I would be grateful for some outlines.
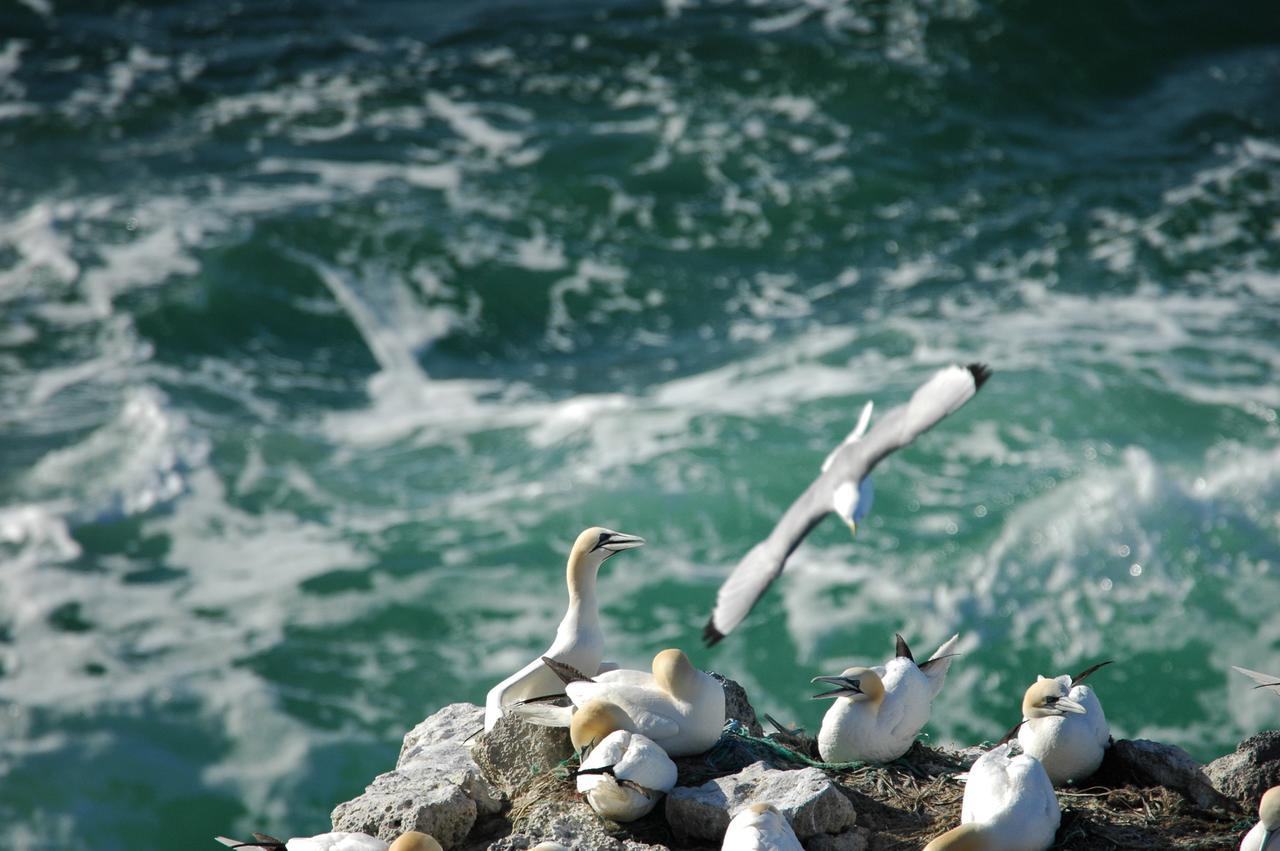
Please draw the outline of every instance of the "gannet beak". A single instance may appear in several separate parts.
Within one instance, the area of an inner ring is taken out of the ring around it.
[[[839,686],[836,689],[811,696],[813,700],[818,699],[845,696],[851,694],[863,694],[860,686],[852,680],[842,676],[820,676],[812,679],[811,683],[821,682]]]
[[[841,517],[849,529],[852,536],[856,537],[857,526],[856,522],[850,519]]]
[[[1061,711],[1063,713],[1086,714],[1087,710],[1079,703],[1066,697],[1062,697],[1054,704],[1054,708]]]
[[[614,552],[619,552],[623,550],[639,547],[645,545],[645,540],[641,537],[625,533],[615,533],[611,534],[607,542],[601,544],[602,548]]]

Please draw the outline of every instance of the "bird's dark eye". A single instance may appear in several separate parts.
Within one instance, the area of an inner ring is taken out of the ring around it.
[[[1044,701],[1047,705],[1051,705],[1056,704],[1060,699],[1056,696],[1047,696]]]
[[[610,541],[612,537],[610,533],[602,533],[599,538],[597,543],[595,547],[593,547],[593,551],[600,548],[606,544]]]

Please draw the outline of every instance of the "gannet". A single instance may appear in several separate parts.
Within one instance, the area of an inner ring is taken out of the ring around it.
[[[754,803],[740,810],[730,821],[721,847],[722,851],[804,851],[788,821],[774,805],[767,803]]]
[[[592,675],[600,669],[604,651],[604,640],[599,620],[596,586],[597,573],[602,563],[616,553],[644,545],[644,538],[599,527],[592,527],[582,532],[573,545],[567,564],[568,608],[557,629],[556,636],[550,648],[523,668],[492,688],[486,698],[485,731],[490,730],[514,702],[548,696],[562,692],[560,679],[540,660],[547,657]]]
[[[702,636],[708,645],[714,645],[737,626],[782,571],[789,556],[814,527],[833,511],[854,531],[869,507],[872,490],[868,478],[877,464],[890,453],[905,446],[974,396],[992,373],[986,365],[975,363],[962,367],[954,365],[937,371],[930,380],[916,390],[909,402],[890,411],[868,433],[871,405],[865,406],[858,423],[842,443],[828,455],[816,480],[792,503],[766,539],[753,546],[718,590],[716,604]]]
[[[579,710],[592,701],[600,701],[614,705],[626,713],[632,726],[630,731],[644,735],[655,742],[671,756],[684,756],[705,752],[718,741],[725,718],[725,700],[723,688],[715,679],[693,666],[686,654],[677,649],[665,649],[654,656],[650,673],[625,669],[609,671],[592,678],[554,662],[550,663],[565,683],[564,690]]]
[[[1266,791],[1262,796],[1259,805],[1259,821],[1245,836],[1240,846],[1240,851],[1275,851],[1280,848],[1280,786],[1275,786]]]
[[[953,656],[951,650],[959,639],[956,634],[943,644],[927,662],[917,666],[904,639],[898,634],[896,656],[881,666],[848,668],[839,676],[820,676],[812,680],[838,686],[834,690],[815,695],[815,699],[832,697],[837,698],[824,717],[818,737],[819,752],[826,762],[887,762],[902,756],[911,746],[920,730],[929,719],[931,702],[943,685]]]
[[[969,770],[962,804],[961,825],[932,840],[923,851],[1043,851],[1052,845],[1060,820],[1060,809],[1049,777],[1038,760],[1025,754],[1009,757],[1010,745],[1006,743],[997,746],[980,757]]]
[[[1088,668],[1074,677],[1063,675],[1052,679],[1041,676],[1025,693],[1022,706],[1024,719],[1017,731],[1018,742],[1026,753],[1040,760],[1055,786],[1084,779],[1097,770],[1110,743],[1109,727],[1097,696],[1089,686],[1081,684],[1084,679],[1108,662],[1103,662]]]
[[[589,804],[598,815],[619,822],[633,821],[649,813],[663,795],[674,786],[677,778],[677,768],[664,750],[645,735],[632,732],[634,726],[629,716],[618,706],[598,700],[588,702],[574,714],[569,733],[576,750],[586,754],[577,773],[577,790],[586,795]]]
[[[221,836],[215,837],[217,841],[230,848],[263,849],[267,851],[442,851],[442,846],[432,836],[415,831],[410,831],[401,835],[389,845],[382,840],[364,833],[352,832],[336,832],[307,837],[297,837],[282,841],[265,834],[253,833],[255,841],[243,842]]]
[[[1234,670],[1252,679],[1256,684],[1253,688],[1258,689],[1265,688],[1269,689],[1274,693],[1280,695],[1280,676],[1266,674],[1236,666],[1232,666]]]

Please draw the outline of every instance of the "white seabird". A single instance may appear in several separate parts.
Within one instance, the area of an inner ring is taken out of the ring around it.
[[[876,465],[890,453],[905,446],[974,396],[991,374],[987,366],[975,362],[966,367],[952,366],[942,369],[916,391],[908,403],[893,409],[867,432],[871,408],[865,406],[857,426],[825,460],[819,477],[792,503],[766,539],[753,546],[718,590],[716,604],[702,636],[709,646],[718,642],[741,622],[770,585],[780,575],[790,554],[828,513],[834,512],[853,530],[869,508],[871,493],[869,476]]]
[[[833,697],[837,699],[824,717],[818,737],[819,752],[826,762],[887,762],[902,756],[911,746],[920,730],[929,719],[931,702],[943,686],[953,655],[951,651],[958,639],[958,635],[951,636],[923,665],[917,665],[905,640],[898,634],[896,656],[881,666],[847,668],[841,676],[820,676],[812,680],[838,686],[833,690],[815,695],[815,699]]]
[[[1096,670],[1111,662],[1103,662],[1088,668],[1074,677],[1063,675],[1052,679],[1041,676],[1025,693],[1022,706],[1024,719],[1017,731],[1018,742],[1026,753],[1040,760],[1055,786],[1087,778],[1098,769],[1111,739],[1108,725],[1100,703],[1094,691],[1081,682]]]
[[[1280,847],[1280,785],[1269,789],[1262,795],[1259,805],[1259,821],[1245,836],[1240,846],[1240,851],[1277,851]]]
[[[1258,689],[1266,688],[1271,690],[1275,694],[1280,695],[1280,676],[1266,674],[1237,666],[1232,666],[1234,670],[1252,679],[1256,684],[1253,688]]]
[[[407,831],[389,845],[384,841],[364,833],[354,832],[334,832],[308,837],[297,837],[282,841],[265,834],[253,833],[254,842],[242,842],[222,836],[215,837],[217,841],[230,848],[259,849],[266,851],[442,851],[442,846],[430,835],[414,831]]]
[[[492,688],[486,698],[485,731],[490,730],[513,703],[562,693],[561,680],[541,661],[544,656],[590,674],[599,671],[604,653],[604,639],[600,624],[596,591],[597,573],[602,563],[616,553],[644,545],[644,538],[599,527],[593,527],[581,532],[573,546],[567,564],[568,608],[557,629],[555,640],[542,655]]]
[[[686,756],[707,751],[718,741],[725,719],[725,698],[723,688],[715,679],[693,666],[685,653],[677,649],[665,649],[654,656],[650,673],[625,669],[608,671],[593,678],[554,662],[549,663],[565,683],[564,690],[579,710],[594,700],[613,704],[628,716],[631,724],[630,731],[642,734],[655,742],[671,756]]]
[[[633,725],[629,716],[615,705],[596,700],[588,702],[574,715],[570,730],[574,746],[580,753],[587,752],[576,775],[577,790],[585,795],[590,806],[599,815],[617,822],[629,822],[648,814],[665,793],[669,792],[677,781],[677,768],[665,751],[648,737],[631,731]]]
[[[767,803],[754,803],[740,810],[731,820],[721,846],[722,851],[804,851],[788,821],[774,805]]]
[[[998,745],[977,759],[968,773],[962,805],[961,825],[932,840],[923,851],[1043,851],[1053,844],[1061,816],[1052,783],[1039,760],[1025,754],[1009,757],[1010,744]]]

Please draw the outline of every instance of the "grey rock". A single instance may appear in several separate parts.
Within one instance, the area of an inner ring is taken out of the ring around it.
[[[739,721],[748,731],[753,736],[759,737],[763,735],[762,727],[743,687],[734,681],[714,672],[706,672],[723,686],[725,697],[725,717],[726,721],[733,719]]]
[[[1205,772],[1215,788],[1223,794],[1240,803],[1247,812],[1254,811],[1263,792],[1275,785],[1280,785],[1280,731],[1261,732],[1239,743],[1235,752],[1216,759],[1205,767]]]
[[[751,803],[762,802],[772,803],[786,816],[797,836],[802,839],[820,834],[840,834],[854,825],[856,814],[850,801],[822,771],[812,767],[789,771],[769,768],[763,761],[751,765],[736,774],[712,780],[698,787],[676,787],[667,795],[666,818],[677,836],[719,841],[726,831],[732,814]]]
[[[812,838],[805,843],[806,851],[866,851],[869,843],[868,837],[869,831],[864,828],[856,828],[837,835],[822,834]]]
[[[462,842],[479,819],[498,814],[501,809],[501,793],[485,780],[464,741],[466,736],[483,726],[483,708],[469,704],[451,704],[425,720],[406,735],[396,769],[378,776],[359,797],[338,805],[331,815],[334,830],[366,832],[389,842],[402,832],[416,830],[431,834],[447,849]]]
[[[1219,809],[1234,809],[1234,803],[1217,791],[1199,764],[1185,751],[1179,747],[1148,740],[1116,740],[1108,752],[1110,766],[1105,761],[1102,769],[1110,771],[1120,769],[1139,785],[1150,786],[1162,786],[1178,792],[1194,805],[1204,810]]]
[[[584,801],[550,801],[537,805],[522,819],[519,832],[496,841],[489,846],[490,851],[524,851],[546,841],[557,842],[574,851],[668,851],[666,846],[644,844],[622,835],[612,836],[607,829],[611,823],[601,820]]]
[[[513,715],[505,715],[498,720],[493,729],[479,736],[472,749],[472,756],[488,780],[509,796],[520,785],[574,755],[567,728],[541,726],[528,723]]]

